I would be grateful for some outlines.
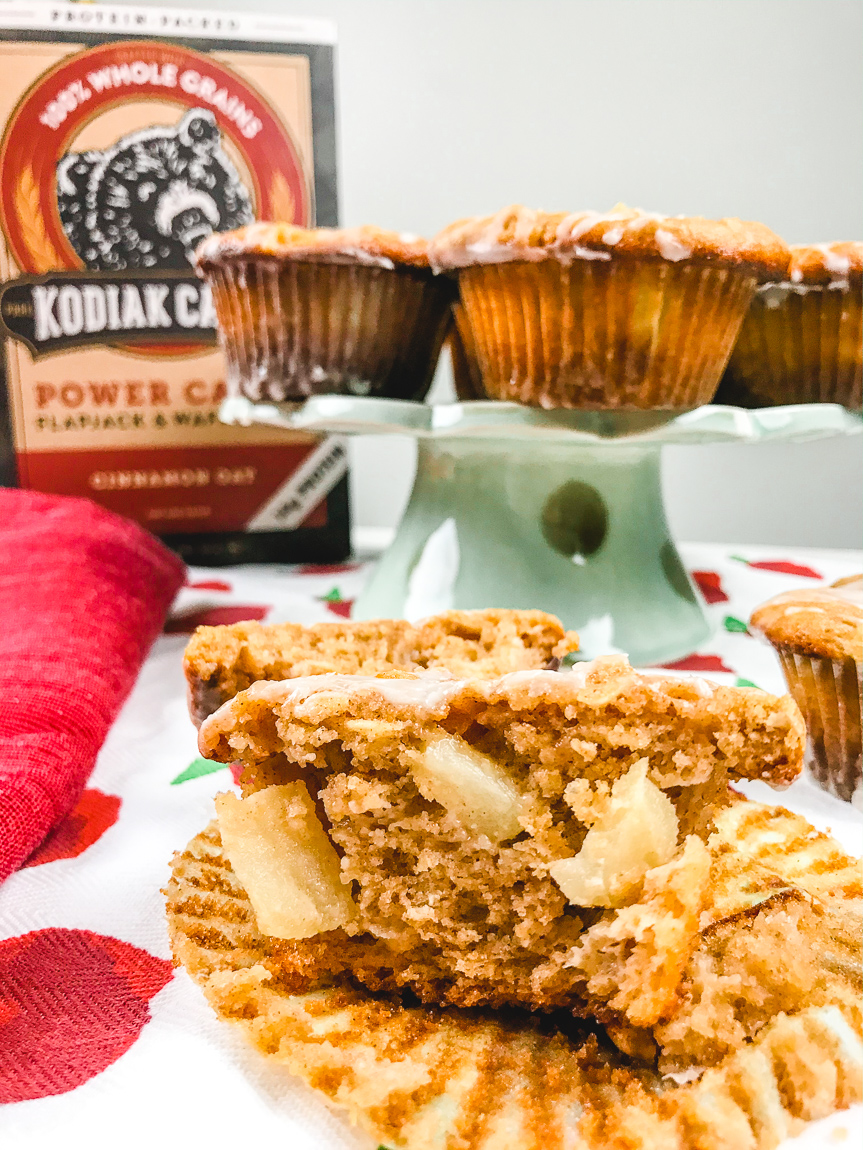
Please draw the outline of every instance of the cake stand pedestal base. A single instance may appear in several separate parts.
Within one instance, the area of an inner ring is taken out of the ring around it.
[[[551,443],[513,440],[437,438],[418,440],[418,468],[410,501],[397,533],[354,608],[354,618],[423,616],[447,609],[502,608],[538,608],[554,614],[580,633],[584,657],[619,649],[638,665],[666,662],[689,653],[709,636],[711,629],[669,532],[662,503],[659,446]]]
[[[330,395],[311,398],[302,405],[252,402],[239,395],[225,400],[219,416],[227,423],[258,423],[318,433],[413,435],[418,439],[418,468],[411,499],[395,539],[355,605],[354,617],[421,617],[448,609],[538,608],[554,614],[581,635],[581,658],[623,650],[635,665],[666,663],[692,652],[712,634],[702,603],[681,562],[664,515],[660,478],[660,447],[671,444],[790,442],[862,432],[861,416],[831,404],[793,405],[752,411],[711,405],[685,412],[546,411],[510,403],[479,401],[434,405],[376,398]]]

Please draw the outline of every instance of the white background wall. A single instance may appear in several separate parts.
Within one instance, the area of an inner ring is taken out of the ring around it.
[[[791,243],[863,238],[863,69],[860,56],[863,4],[858,0],[250,0],[257,10],[335,18],[340,29],[337,69],[342,222],[351,225],[368,222],[429,235],[458,216],[491,212],[514,200],[551,210],[607,209],[620,200],[655,211],[762,219]],[[863,518],[863,439],[857,437],[796,445],[670,448],[665,451],[665,482],[672,527],[680,539],[860,547]],[[395,524],[407,497],[413,465],[413,443],[401,440],[363,440],[354,445],[354,520],[365,526]],[[213,8],[213,0],[187,0],[186,7]]]

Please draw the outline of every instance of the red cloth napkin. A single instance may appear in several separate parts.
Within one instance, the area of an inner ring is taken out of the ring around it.
[[[57,823],[72,809],[90,774],[106,734],[128,692],[185,576],[182,562],[142,528],[83,499],[60,498],[27,491],[0,490],[0,882],[19,867]]]

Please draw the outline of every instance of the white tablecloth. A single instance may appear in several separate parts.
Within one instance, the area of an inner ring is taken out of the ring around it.
[[[158,1146],[164,1147],[273,1145],[298,1150],[343,1150],[371,1145],[305,1087],[265,1061],[212,1015],[202,996],[182,970],[171,974],[162,898],[170,857],[213,817],[212,795],[233,785],[228,769],[201,774],[194,730],[187,716],[181,661],[186,634],[173,633],[158,640],[103,749],[77,818],[26,867],[0,887],[0,958],[0,1071],[4,1063],[3,971],[22,946],[32,944],[34,989],[15,1033],[26,1035],[32,1025],[45,1035],[41,1056],[69,1069],[67,1078],[82,1080],[75,1088],[46,1097],[25,1097],[38,1090],[36,1070],[22,1059],[19,1076],[6,1083],[6,1096],[27,1098],[0,1106],[0,1146],[5,1150]],[[772,650],[746,633],[744,624],[754,606],[778,592],[863,570],[861,554],[697,544],[680,548],[686,564],[709,594],[717,631],[690,665],[723,683],[744,680],[772,691],[783,691],[782,676]],[[353,563],[333,568],[264,567],[193,571],[172,612],[171,628],[248,618],[309,622],[346,617],[369,567]],[[62,1008],[36,986],[37,974],[49,983],[56,940],[83,938],[93,955],[111,954],[115,970],[126,971],[126,983],[110,991],[92,981],[99,962],[85,963],[90,983],[64,968],[70,999]],[[803,780],[779,800],[837,836],[849,852],[863,854],[863,817]],[[863,1130],[863,1107],[810,1127],[794,1144],[811,1149],[841,1144],[841,1130],[858,1144]],[[112,994],[134,998],[137,1007],[118,1008],[124,1032],[114,1059],[102,1049],[113,1022]],[[80,1020],[100,997],[102,1054],[84,1050],[91,1031]],[[774,793],[758,783],[749,789],[752,797],[775,801]],[[783,574],[783,561],[811,571]],[[88,1078],[87,1059],[106,1066]]]

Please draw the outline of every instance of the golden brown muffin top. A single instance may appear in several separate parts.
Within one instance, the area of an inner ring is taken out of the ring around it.
[[[705,263],[746,269],[762,282],[785,276],[790,252],[784,241],[763,224],[735,219],[710,220],[699,217],[666,216],[618,205],[608,212],[547,213],[516,205],[506,207],[495,215],[460,220],[443,229],[429,244],[429,258],[434,270],[456,269],[478,264],[540,260],[554,258],[564,261],[579,259],[606,261],[622,256]]]
[[[800,654],[835,659],[851,658],[859,662],[863,661],[863,574],[839,580],[831,585],[783,593],[769,600],[756,609],[751,618],[751,626],[762,634],[775,646]]]
[[[428,268],[427,241],[411,234],[386,231],[371,225],[346,229],[322,228],[308,229],[285,223],[257,222],[230,232],[213,234],[200,244],[196,253],[197,266],[205,270],[226,260],[262,257],[277,260],[299,260],[304,262],[355,263],[391,268],[397,265]]]
[[[413,672],[396,668],[378,675],[322,674],[275,681],[257,681],[225,703],[200,725],[198,746],[202,755],[215,761],[255,763],[282,751],[282,726],[273,725],[267,714],[278,711],[280,716],[321,725],[326,715],[345,715],[348,704],[359,707],[355,717],[364,717],[369,705],[388,720],[439,723],[451,713],[469,714],[501,705],[528,717],[542,729],[560,723],[583,724],[582,739],[592,740],[585,715],[576,720],[576,708],[587,708],[604,730],[608,723],[618,734],[601,737],[603,746],[611,740],[619,751],[609,769],[619,768],[624,745],[623,726],[637,732],[631,754],[645,755],[644,733],[673,712],[685,717],[686,732],[677,737],[698,740],[699,723],[729,724],[730,738],[722,740],[724,766],[735,778],[758,778],[780,787],[790,784],[800,772],[805,731],[801,714],[790,696],[776,697],[758,689],[720,686],[701,678],[631,668],[625,656],[605,656],[576,664],[568,671],[533,669],[516,670],[494,678],[455,678],[445,667]],[[710,774],[700,753],[667,758],[669,786],[705,782]],[[571,756],[572,748],[558,732],[551,744],[565,756]],[[659,751],[651,756],[651,771],[659,778]],[[762,736],[766,740],[758,752],[753,747]],[[748,724],[749,735],[743,736],[743,723]]]
[[[794,284],[825,286],[844,286],[853,282],[858,285],[863,281],[863,242],[850,241],[807,245],[794,245],[790,247],[791,257],[787,278]]]
[[[557,618],[537,610],[486,609],[444,612],[412,624],[400,619],[320,623],[305,626],[294,623],[264,625],[249,621],[227,626],[199,627],[186,648],[184,666],[189,688],[190,713],[196,725],[230,698],[257,680],[278,680],[326,673],[379,674],[397,667],[407,670],[439,666],[457,675],[492,678],[513,670],[548,667],[579,647],[576,632],[566,631]]]

